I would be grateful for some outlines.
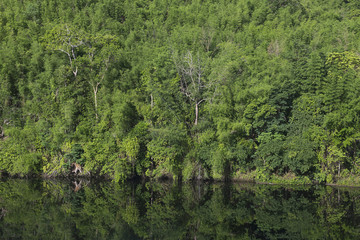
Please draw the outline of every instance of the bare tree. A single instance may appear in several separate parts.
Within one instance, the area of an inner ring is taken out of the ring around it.
[[[48,32],[44,38],[48,49],[63,52],[68,56],[70,68],[75,78],[78,76],[78,65],[82,67],[82,73],[86,73],[85,69],[89,69],[89,75],[85,75],[90,86],[91,86],[94,97],[95,118],[98,120],[98,94],[100,86],[103,81],[108,70],[111,58],[115,53],[117,49],[117,44],[114,36],[109,35],[93,36],[80,31],[65,25],[60,25],[55,27],[50,31]],[[82,55],[78,55],[81,46]]]
[[[44,38],[47,43],[47,48],[65,53],[68,57],[71,70],[75,78],[78,73],[78,68],[76,64],[77,56],[77,48],[86,44],[86,38],[85,34],[75,30],[65,24],[66,25],[60,25],[53,28]]]
[[[88,82],[92,88],[94,99],[95,114],[97,121],[98,119],[98,94],[99,88],[104,79],[109,67],[110,57],[111,59],[111,53],[109,53],[105,56],[101,56],[101,57],[100,61],[96,61],[95,57],[95,53],[96,49],[94,48],[90,48],[88,53],[90,69],[90,75],[94,75],[95,76],[89,78]]]
[[[194,125],[197,125],[199,120],[199,108],[200,104],[212,98],[216,90],[216,82],[211,80],[207,79],[206,74],[206,65],[204,61],[202,61],[199,54],[194,58],[193,54],[188,50],[184,56],[179,58],[174,54],[173,57],[177,70],[180,76],[180,91],[194,104],[195,110],[195,118]]]

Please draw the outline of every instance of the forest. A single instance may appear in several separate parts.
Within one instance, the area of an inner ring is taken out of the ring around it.
[[[243,180],[261,182],[280,182],[360,185],[360,2],[356,0],[220,0],[29,0],[23,1],[1,0],[0,5],[0,175],[25,177],[38,176],[49,177],[68,176],[73,163],[79,164],[83,171],[78,175],[110,178],[117,182],[137,178],[156,180],[166,178],[182,181],[203,180]]]

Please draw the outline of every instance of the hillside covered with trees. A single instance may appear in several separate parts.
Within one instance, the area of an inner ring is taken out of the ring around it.
[[[0,172],[14,176],[41,175],[51,177],[69,174],[72,162],[82,164],[84,175],[105,176],[121,181],[137,177],[157,178],[165,176],[186,181],[193,179],[253,179],[259,181],[271,181],[290,179],[300,182],[341,183],[360,183],[360,2],[356,0],[229,0],[211,1],[193,0],[35,0],[21,1],[1,0],[0,5]]]

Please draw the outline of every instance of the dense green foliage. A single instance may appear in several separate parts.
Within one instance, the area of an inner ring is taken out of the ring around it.
[[[89,174],[108,176],[118,181],[140,176],[154,178],[165,176],[187,180],[213,178],[238,178],[249,174],[258,180],[265,181],[274,176],[292,176],[309,181],[333,183],[343,179],[357,180],[360,173],[360,79],[359,75],[360,55],[360,4],[354,0],[309,1],[301,0],[180,1],[158,0],[39,0],[19,1],[1,0],[0,5],[0,172],[23,176],[38,174],[53,176],[68,173],[71,162],[80,163]]]
[[[239,184],[240,185],[199,185],[185,184],[181,185],[163,184],[122,184],[103,182],[99,185],[89,184],[74,192],[69,183],[48,181],[32,182],[16,179],[0,182],[0,239],[7,239],[168,239],[359,239],[360,202],[359,189],[334,188],[330,186],[285,188],[280,186]]]

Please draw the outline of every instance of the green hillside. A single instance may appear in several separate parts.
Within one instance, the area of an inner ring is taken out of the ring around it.
[[[167,177],[186,181],[194,179],[237,179],[278,182],[360,184],[360,2],[355,0],[221,0],[217,1],[185,0],[36,0],[19,1],[2,0],[0,4],[0,172],[13,176],[28,176],[41,175],[51,177],[66,175],[71,171],[71,163],[77,162],[84,168],[83,175],[104,176],[120,181],[136,177],[158,178]]]

